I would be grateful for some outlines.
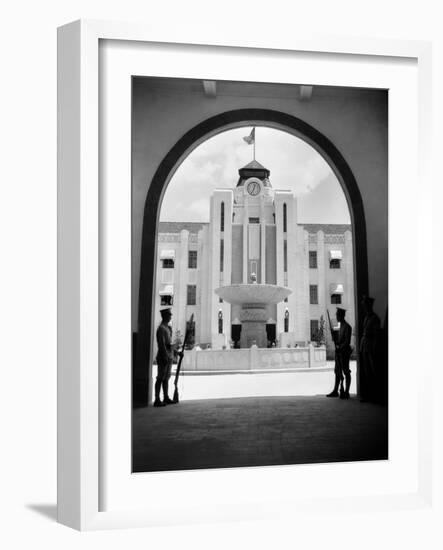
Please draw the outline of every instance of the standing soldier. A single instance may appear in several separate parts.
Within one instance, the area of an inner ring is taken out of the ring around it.
[[[161,407],[173,403],[168,394],[168,384],[171,373],[173,359],[172,330],[169,324],[171,320],[172,316],[171,308],[167,307],[160,310],[162,321],[157,329],[156,336],[158,350],[156,358],[157,364],[157,376],[155,384],[155,396],[154,407]],[[160,400],[160,390],[163,389],[163,401]]]
[[[336,314],[336,318],[340,326],[335,336],[333,335],[336,353],[335,360],[335,367],[334,371],[335,375],[335,382],[333,391],[326,396],[329,397],[339,397],[343,399],[349,399],[349,392],[351,381],[351,375],[349,366],[352,349],[350,344],[352,333],[352,328],[345,320],[345,316],[346,310],[337,307]],[[340,383],[343,383],[343,377],[346,383],[344,391],[339,395],[339,389]]]
[[[380,331],[380,319],[373,310],[374,299],[365,295],[362,300],[362,304],[365,315],[363,323],[362,335],[359,348],[362,368],[363,380],[361,394],[361,401],[376,399],[377,379],[376,365],[377,365],[378,342]]]

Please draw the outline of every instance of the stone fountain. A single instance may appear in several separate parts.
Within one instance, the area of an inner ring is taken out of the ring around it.
[[[238,318],[241,322],[242,327],[241,334],[241,347],[249,347],[254,344],[260,347],[266,347],[268,342],[268,338],[266,330],[266,326],[269,321],[276,318],[276,305],[286,299],[293,291],[289,288],[272,284],[258,284],[256,275],[253,273],[250,278],[251,282],[248,284],[233,284],[220,287],[215,290],[215,293],[222,299],[233,306],[232,318]]]

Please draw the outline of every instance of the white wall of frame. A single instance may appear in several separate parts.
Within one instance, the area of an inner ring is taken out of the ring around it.
[[[348,540],[358,541],[361,549],[401,544],[405,548],[441,548],[442,474],[438,466],[442,461],[442,404],[436,399],[433,405],[436,420],[430,428],[434,436],[434,509],[383,511],[373,514],[349,512],[338,517],[336,510],[318,510],[312,514],[293,515],[280,521],[253,521],[144,529],[80,534],[53,522],[56,495],[55,458],[56,430],[55,406],[56,394],[56,155],[56,51],[55,28],[80,16],[142,22],[151,26],[153,34],[165,33],[201,37],[203,41],[244,38],[244,22],[266,29],[266,35],[272,40],[294,35],[294,28],[314,29],[319,32],[385,38],[434,40],[433,79],[425,84],[426,89],[433,92],[434,104],[432,134],[436,143],[442,143],[443,43],[438,2],[431,0],[401,5],[377,0],[368,5],[349,0],[306,2],[241,3],[228,0],[218,7],[198,0],[187,2],[148,3],[129,0],[123,3],[100,0],[69,0],[55,4],[47,0],[38,3],[26,1],[7,4],[3,10],[5,24],[2,33],[2,71],[7,83],[0,90],[2,117],[2,143],[5,154],[1,164],[2,190],[0,225],[4,266],[0,274],[2,297],[1,335],[2,395],[0,402],[2,418],[2,494],[1,510],[4,520],[0,539],[12,548],[35,547],[44,544],[45,548],[96,548],[99,543],[111,548],[120,548],[124,545],[164,545],[186,549],[207,548],[208,539],[215,550],[247,544],[257,549],[296,542],[306,548],[343,548],[341,537],[331,537],[339,524],[347,523]],[[420,246],[430,258],[433,247],[432,261],[420,266],[420,279],[426,281],[419,314],[427,323],[427,340],[433,353],[438,353],[440,316],[443,306],[442,295],[432,293],[432,280],[437,289],[442,271],[442,250],[439,236],[443,231],[440,205],[443,198],[441,189],[436,184],[431,192],[428,187],[416,209],[421,219]],[[435,395],[443,384],[441,368],[434,372]],[[427,163],[421,174],[430,178],[432,167]],[[420,153],[424,159],[431,152],[428,142]],[[434,182],[440,179],[435,165]],[[428,383],[427,397],[431,398],[432,392]],[[417,364],[424,360],[418,355]]]

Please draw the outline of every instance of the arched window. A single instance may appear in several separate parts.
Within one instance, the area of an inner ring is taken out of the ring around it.
[[[219,310],[218,315],[218,333],[221,334],[223,333],[223,315],[222,310]]]
[[[221,239],[220,242],[220,272],[223,272],[224,270],[224,239]]]
[[[287,206],[285,202],[283,205],[283,232],[287,232]]]
[[[289,313],[288,309],[285,310],[284,323],[284,332],[289,332]]]
[[[287,241],[285,238],[283,245],[284,243],[284,255],[283,253],[284,272],[287,272],[288,270],[288,258],[287,245]]]
[[[221,204],[220,224],[220,231],[222,232],[224,231],[225,213],[225,206],[223,201]]]

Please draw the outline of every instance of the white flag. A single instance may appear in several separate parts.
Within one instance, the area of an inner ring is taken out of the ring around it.
[[[249,136],[247,136],[243,137],[244,141],[249,145],[254,144],[255,140],[255,127],[254,127],[251,132]]]

